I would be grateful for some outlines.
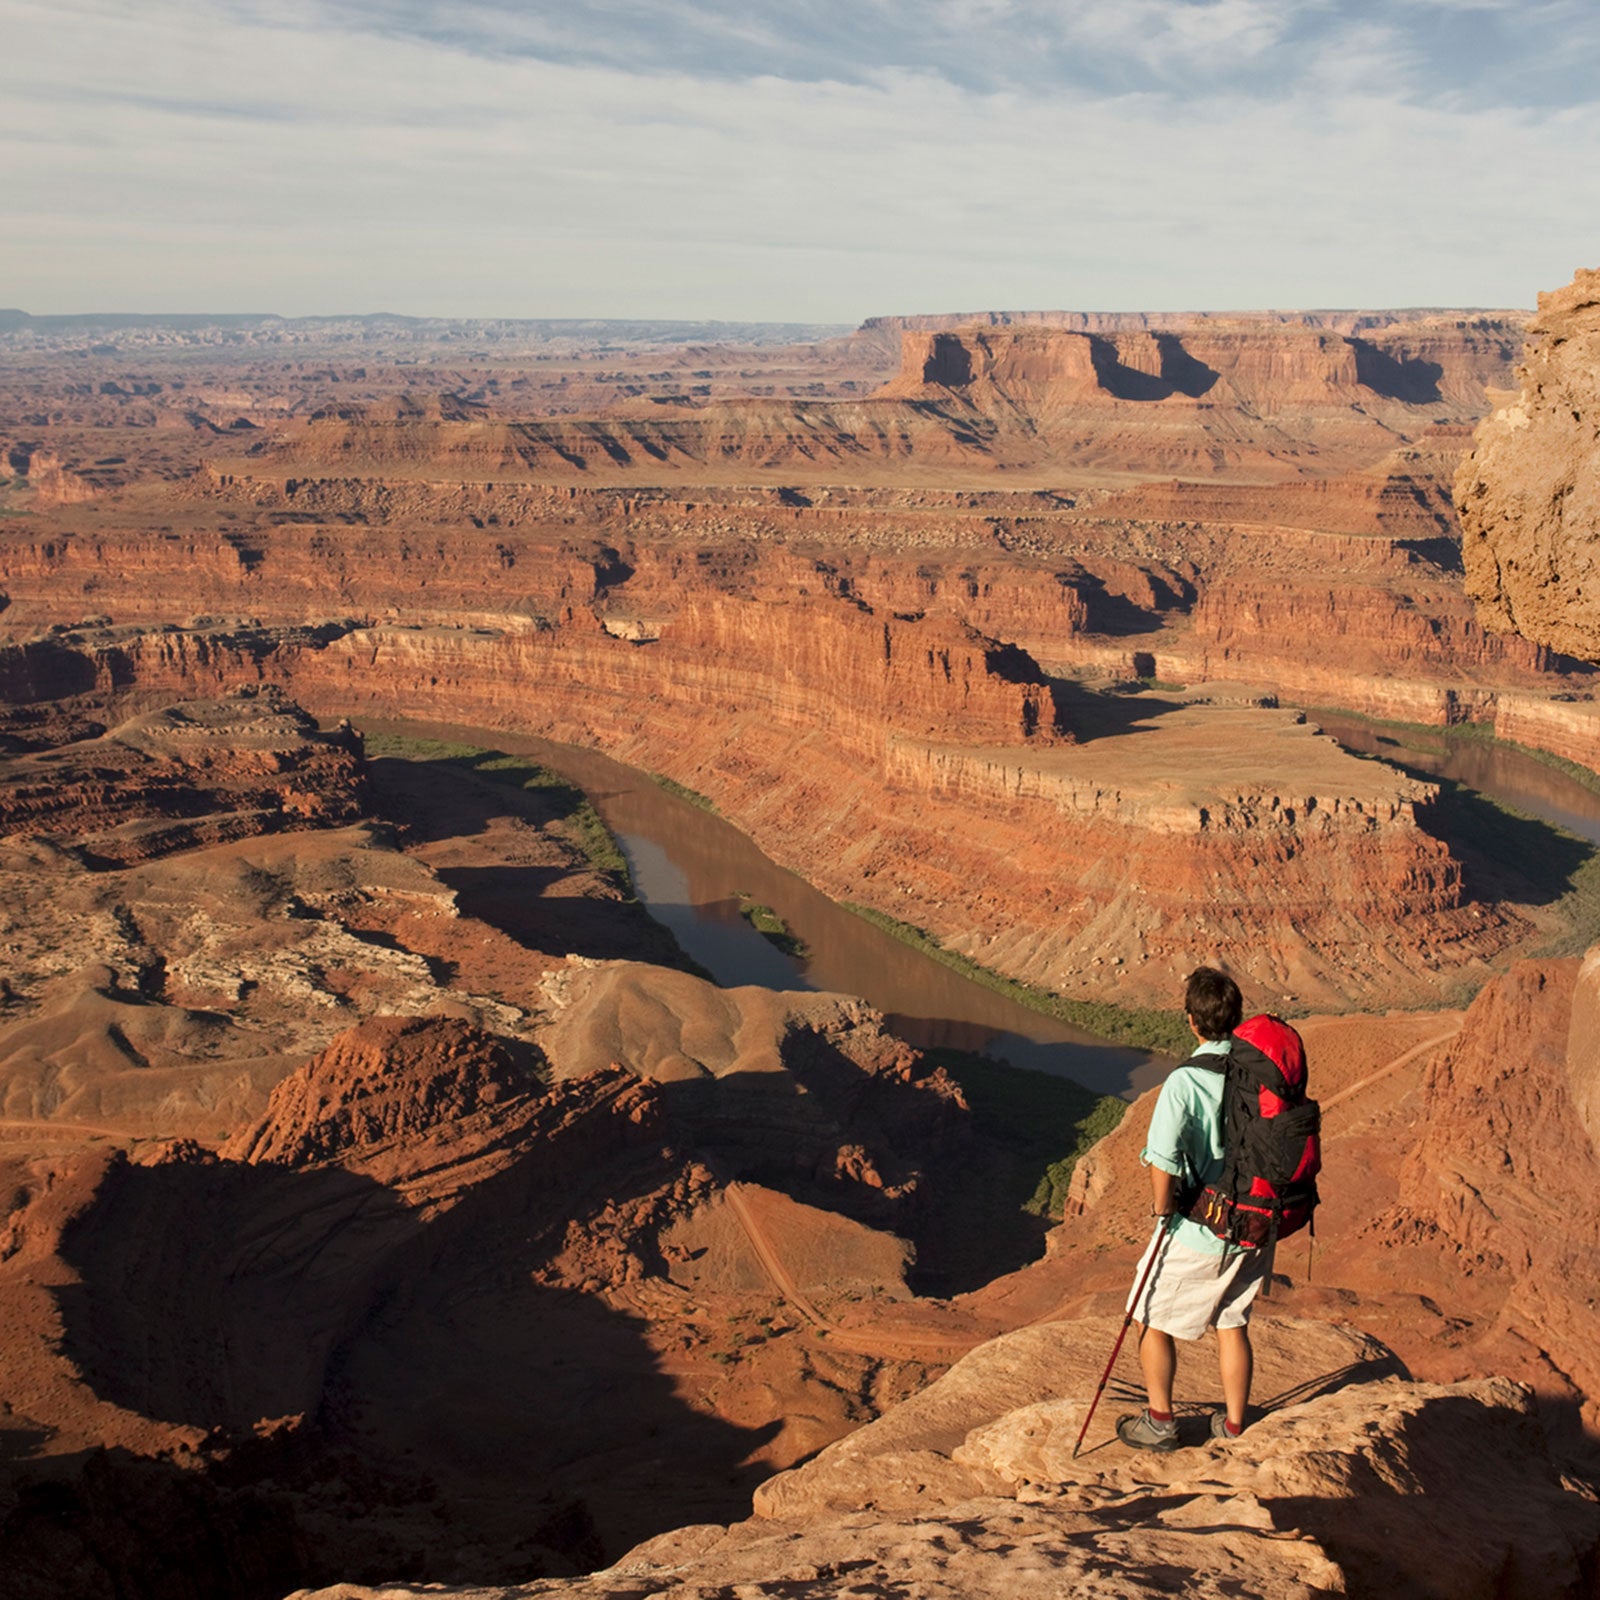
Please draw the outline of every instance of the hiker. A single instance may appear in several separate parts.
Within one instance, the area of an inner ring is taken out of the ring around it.
[[[1253,1355],[1248,1329],[1252,1305],[1270,1263],[1270,1250],[1232,1245],[1181,1210],[1200,1186],[1215,1182],[1224,1165],[1223,1071],[1191,1064],[1204,1056],[1228,1056],[1242,1016],[1242,998],[1236,982],[1220,970],[1201,966],[1186,978],[1184,1005],[1190,1027],[1200,1044],[1188,1061],[1171,1070],[1152,1115],[1142,1160],[1150,1168],[1154,1216],[1163,1220],[1137,1270],[1127,1309],[1139,1327],[1139,1354],[1149,1402],[1147,1410],[1119,1418],[1116,1434],[1127,1445],[1161,1451],[1177,1448],[1178,1434],[1173,1408],[1173,1384],[1177,1366],[1177,1340],[1193,1341],[1215,1326],[1225,1411],[1212,1414],[1211,1436],[1220,1440],[1243,1432],[1253,1372]]]

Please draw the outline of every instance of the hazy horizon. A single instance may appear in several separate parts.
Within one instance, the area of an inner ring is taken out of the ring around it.
[[[39,313],[20,306],[0,306],[0,317],[17,313],[33,322],[100,321],[128,320],[154,324],[199,320],[240,321],[325,322],[394,320],[403,322],[520,323],[584,326],[641,324],[662,326],[860,329],[873,321],[923,317],[1080,315],[1087,316],[1184,316],[1209,317],[1449,314],[1471,315],[1532,314],[1532,299],[1522,305],[1373,304],[1330,306],[1129,307],[1114,310],[1095,306],[1005,306],[921,307],[914,310],[872,311],[853,321],[774,317],[692,317],[609,314],[551,316],[489,312],[467,315],[425,311],[405,313],[384,309],[315,310],[293,314],[270,310],[176,308],[154,312],[114,307],[76,308]]]

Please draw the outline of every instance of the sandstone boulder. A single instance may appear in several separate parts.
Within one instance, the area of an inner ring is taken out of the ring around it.
[[[980,1348],[922,1394],[758,1492],[756,1519],[724,1529],[699,1525],[655,1538],[592,1577],[459,1593],[479,1597],[739,1597],[801,1600],[891,1594],[911,1600],[1000,1597],[1252,1596],[1272,1600],[1339,1594],[1445,1600],[1538,1600],[1581,1595],[1600,1529],[1595,1502],[1557,1476],[1526,1390],[1496,1378],[1452,1386],[1360,1377],[1382,1365],[1383,1350],[1354,1332],[1307,1324],[1263,1324],[1268,1387],[1298,1375],[1238,1444],[1206,1441],[1203,1418],[1188,1418],[1184,1449],[1163,1457],[1127,1451],[1098,1426],[1082,1456],[1071,1451],[1093,1385],[1090,1363],[1114,1325],[1102,1320],[1029,1328]],[[317,1592],[316,1600],[397,1600],[418,1590],[341,1587]]]
[[[1474,451],[1458,472],[1454,491],[1461,518],[1467,584],[1487,625],[1516,632],[1582,659],[1600,658],[1600,554],[1594,539],[1600,524],[1600,270],[1580,270],[1566,288],[1540,295],[1520,373],[1521,395],[1479,426]]]

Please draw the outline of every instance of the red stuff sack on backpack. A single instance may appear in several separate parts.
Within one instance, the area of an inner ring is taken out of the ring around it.
[[[1264,1248],[1308,1225],[1319,1199],[1316,1182],[1320,1167],[1320,1106],[1306,1095],[1306,1065],[1303,1041],[1290,1024],[1264,1013],[1245,1020],[1234,1031],[1229,1056],[1201,1055],[1188,1064],[1225,1072],[1222,1112],[1225,1158],[1223,1171],[1214,1183],[1203,1187],[1187,1207],[1187,1214],[1228,1243],[1247,1248]]]

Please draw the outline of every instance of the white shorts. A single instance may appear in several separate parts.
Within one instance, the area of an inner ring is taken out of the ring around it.
[[[1208,1327],[1231,1328],[1247,1325],[1254,1299],[1262,1286],[1268,1251],[1257,1249],[1214,1255],[1190,1249],[1164,1233],[1154,1238],[1142,1257],[1133,1278],[1136,1291],[1154,1249],[1162,1251],[1137,1306],[1131,1293],[1126,1307],[1140,1323],[1183,1340],[1198,1340]]]

